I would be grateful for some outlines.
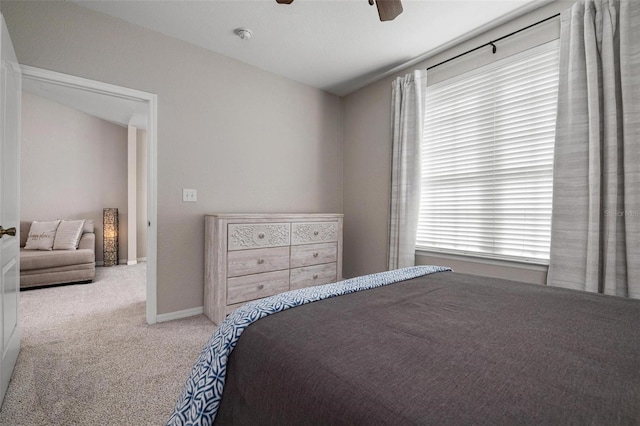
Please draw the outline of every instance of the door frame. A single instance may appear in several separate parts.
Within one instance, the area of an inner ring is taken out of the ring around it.
[[[147,254],[146,295],[146,323],[151,324],[157,323],[157,95],[150,93],[97,81],[25,65],[21,65],[23,79],[27,78],[38,81],[56,84],[93,93],[146,103],[147,107]]]

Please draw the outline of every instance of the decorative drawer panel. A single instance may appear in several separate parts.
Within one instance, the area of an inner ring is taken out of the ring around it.
[[[331,283],[336,281],[336,270],[337,266],[336,263],[329,263],[320,265],[308,266],[299,268],[291,269],[290,278],[290,289],[292,290],[306,287]]]
[[[291,268],[336,262],[337,258],[337,243],[322,243],[318,244],[314,244],[294,246],[291,247],[291,260],[290,264]]]
[[[291,244],[295,245],[324,242],[333,242],[338,241],[338,222],[305,222],[295,223],[295,222],[291,224]]]
[[[228,250],[240,250],[270,247],[288,246],[290,243],[290,223],[267,223],[263,224],[228,224]]]
[[[227,279],[227,304],[232,304],[249,301],[265,297],[284,292],[289,290],[289,270],[278,271],[265,273],[232,278]]]
[[[280,270],[289,269],[289,260],[290,246],[280,247],[260,249],[244,250],[233,251],[228,253],[227,262],[227,277],[234,277],[267,272]]]

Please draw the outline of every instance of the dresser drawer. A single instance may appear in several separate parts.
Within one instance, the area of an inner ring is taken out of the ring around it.
[[[291,244],[295,245],[325,242],[334,242],[338,241],[338,222],[295,222],[291,224]]]
[[[299,268],[291,269],[290,278],[290,289],[292,290],[306,287],[331,283],[336,281],[336,263],[329,263],[320,265],[308,266]]]
[[[288,246],[290,243],[290,223],[267,223],[263,224],[228,224],[228,251],[271,247]]]
[[[280,270],[289,269],[289,263],[290,247],[282,247],[233,251],[228,253],[227,258],[227,277],[234,277],[261,273]]]
[[[284,292],[289,290],[289,270],[278,271],[232,278],[227,279],[227,304],[232,304],[249,301],[265,297]]]
[[[337,258],[337,243],[322,243],[318,244],[314,244],[294,246],[291,247],[291,268],[336,262]]]

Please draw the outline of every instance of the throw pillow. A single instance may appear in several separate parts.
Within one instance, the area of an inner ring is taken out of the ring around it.
[[[89,219],[85,220],[83,228],[83,233],[94,233],[94,224],[93,220]]]
[[[54,221],[42,222],[34,221],[31,226],[25,247],[26,250],[52,250],[57,228],[60,222],[58,219]]]
[[[53,250],[76,250],[82,234],[85,220],[62,220],[59,225],[55,237],[53,245]]]

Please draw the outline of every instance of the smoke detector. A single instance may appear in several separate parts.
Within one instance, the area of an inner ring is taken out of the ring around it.
[[[249,29],[240,27],[234,30],[234,33],[239,37],[244,40],[248,40],[251,38],[252,34],[252,33]]]

